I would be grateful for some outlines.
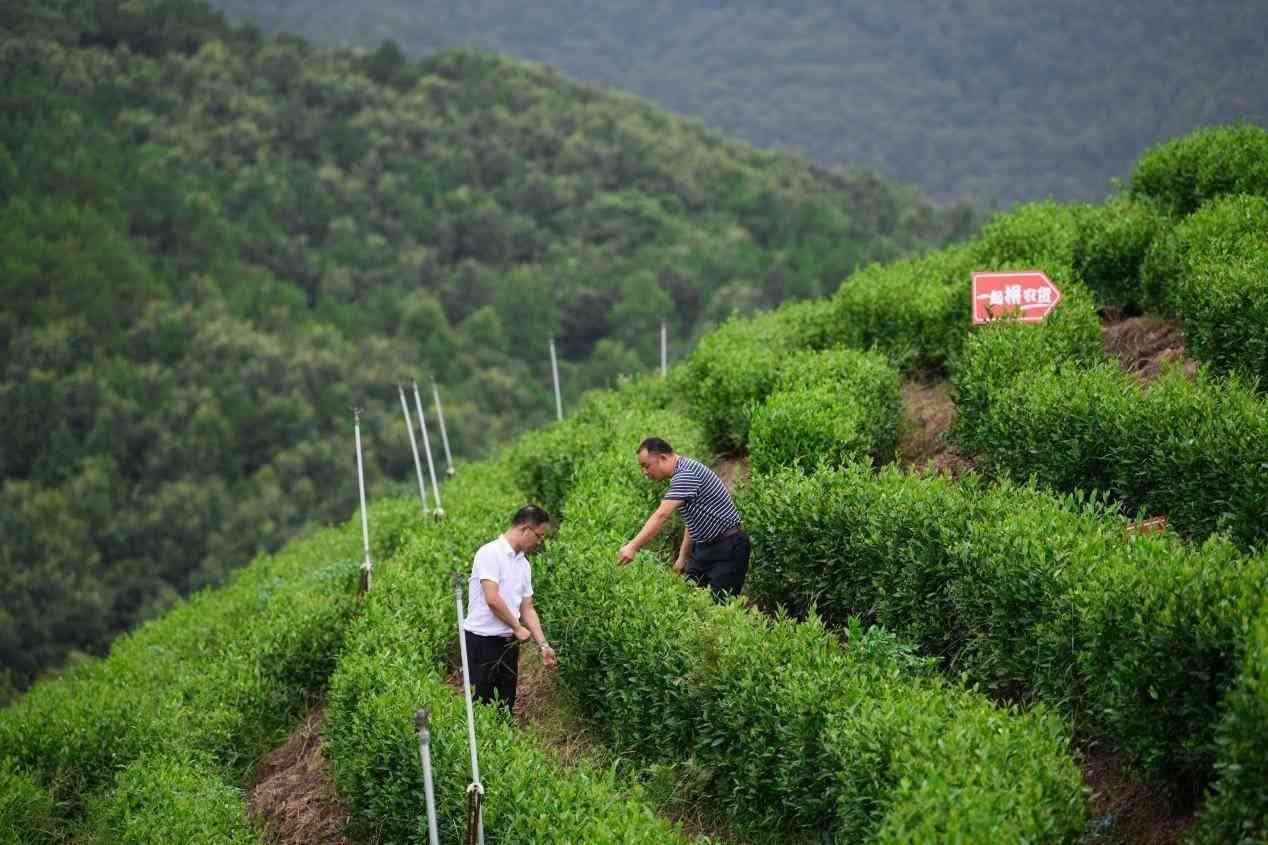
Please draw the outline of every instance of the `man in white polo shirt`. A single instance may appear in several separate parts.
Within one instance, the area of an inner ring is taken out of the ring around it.
[[[497,538],[481,547],[475,555],[468,593],[468,608],[464,626],[472,682],[477,700],[489,703],[500,700],[510,712],[515,702],[518,671],[519,643],[532,638],[539,644],[545,665],[552,668],[556,665],[555,652],[545,638],[532,599],[531,567],[525,554],[540,544],[549,525],[549,515],[540,507],[526,504],[513,515],[510,528]]]

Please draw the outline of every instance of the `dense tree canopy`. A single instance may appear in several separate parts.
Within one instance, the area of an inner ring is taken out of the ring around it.
[[[296,32],[326,43],[377,45],[388,37],[416,55],[467,43],[545,62],[573,76],[630,90],[754,143],[804,151],[820,162],[875,168],[888,177],[919,185],[936,197],[967,197],[982,205],[1034,199],[1099,200],[1109,192],[1111,178],[1125,178],[1138,151],[1206,124],[1245,120],[1268,126],[1268,30],[1260,0],[1218,0],[1202,3],[1121,0],[1108,4],[1087,0],[865,0],[859,2],[632,0],[427,0],[365,0],[355,5],[322,0],[213,0],[235,18]]]
[[[797,157],[753,150],[630,97],[576,84],[540,66],[464,50],[409,62],[391,42],[372,51],[319,49],[295,37],[265,38],[192,0],[19,0],[0,11],[0,426],[0,568],[8,580],[0,612],[0,685],[20,686],[73,650],[100,651],[115,633],[312,526],[348,516],[357,503],[351,408],[361,407],[369,486],[409,485],[414,469],[395,384],[434,377],[441,386],[453,449],[467,458],[553,415],[546,342],[558,337],[566,398],[658,362],[657,327],[666,320],[677,352],[710,322],[794,297],[823,295],[854,267],[962,237],[975,221],[968,206],[942,208],[870,175],[818,168]]]

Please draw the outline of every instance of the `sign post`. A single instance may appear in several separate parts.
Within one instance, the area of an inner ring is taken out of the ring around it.
[[[1042,270],[1025,270],[1021,271],[977,272],[972,273],[972,321],[974,325],[987,323],[1006,317],[1014,317],[1024,322],[1038,322],[1044,319],[1062,298],[1061,293]]]

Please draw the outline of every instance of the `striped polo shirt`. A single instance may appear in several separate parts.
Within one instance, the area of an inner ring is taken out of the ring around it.
[[[680,455],[668,489],[662,500],[681,500],[682,504],[679,510],[693,540],[706,543],[716,539],[726,531],[740,525],[740,516],[720,478],[711,470],[696,460]]]

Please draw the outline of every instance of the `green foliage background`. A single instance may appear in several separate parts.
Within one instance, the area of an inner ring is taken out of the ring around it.
[[[666,319],[677,354],[714,322],[792,298],[820,296],[857,266],[962,237],[975,222],[968,206],[938,208],[909,189],[729,141],[634,98],[575,83],[544,67],[472,52],[451,52],[411,63],[389,44],[372,53],[316,48],[295,37],[264,38],[195,0],[19,0],[0,11],[0,531],[6,587],[0,607],[0,698],[74,651],[100,652],[115,634],[202,585],[221,582],[230,567],[316,526],[345,518],[357,505],[351,408],[361,406],[370,492],[409,488],[414,470],[394,385],[415,378],[440,382],[454,452],[467,459],[552,415],[546,340],[558,337],[565,398],[657,364],[658,324]]]
[[[115,641],[109,660],[83,662],[0,711],[0,843],[14,830],[55,842],[67,824],[122,843],[215,829],[225,841],[252,841],[236,787],[326,683],[335,774],[361,824],[407,838],[419,823],[409,710],[439,693],[448,727],[460,718],[436,671],[445,650],[443,574],[526,493],[563,519],[558,543],[538,569],[566,684],[616,748],[635,749],[667,777],[662,798],[694,781],[743,833],[832,828],[888,841],[1076,841],[1115,823],[1108,815],[1088,825],[1069,738],[1093,740],[1158,780],[1180,813],[1199,810],[1195,841],[1261,840],[1264,831],[1265,489],[1264,319],[1252,307],[1227,307],[1218,337],[1198,293],[1251,305],[1268,222],[1260,161],[1268,133],[1250,126],[1208,129],[1150,150],[1135,167],[1132,189],[1099,206],[1034,203],[993,219],[967,243],[851,273],[832,296],[725,319],[668,378],[628,379],[575,403],[567,420],[458,475],[450,519],[418,522],[404,450],[391,439],[393,373],[454,364],[440,376],[463,413],[505,426],[464,441],[467,456],[548,413],[524,353],[551,333],[564,341],[570,390],[652,365],[654,326],[669,311],[687,338],[732,312],[825,291],[841,268],[946,238],[970,217],[929,207],[853,230],[848,177],[726,143],[637,103],[561,83],[546,71],[468,52],[410,65],[390,43],[372,54],[327,53],[230,29],[203,5],[105,0],[27,18],[0,47],[6,82],[0,131],[3,475],[5,681],[22,686],[24,664],[155,612],[247,549],[306,530],[331,502],[350,510],[345,405],[364,401],[373,481],[404,493],[375,508],[375,560],[387,563],[390,600],[353,603],[359,525],[313,535]],[[748,596],[806,619],[712,603],[662,568],[610,562],[658,496],[637,474],[629,446],[654,430],[692,454],[748,448],[752,475],[738,502],[757,551]],[[543,796],[569,793],[578,842],[628,829],[653,842],[677,837],[639,798],[615,804],[610,773],[541,775],[542,759],[497,732],[515,808],[491,820],[528,842],[550,837]],[[982,474],[956,482],[865,465],[894,456],[902,377],[950,375],[956,388],[955,441]],[[1197,370],[1170,369],[1144,388],[1106,356],[1101,315],[1162,307],[1177,318]],[[967,332],[966,271],[1042,266],[1065,292],[1059,310],[1035,327],[1007,319]],[[270,83],[301,98],[276,114],[258,62],[293,48],[304,58]],[[1165,535],[1127,531],[1131,513],[1168,515]],[[482,157],[504,128],[511,159]],[[977,693],[984,689],[1025,709],[995,708]],[[870,619],[896,631],[862,635]]]
[[[1106,4],[1085,0],[864,0],[860,2],[631,0],[427,0],[367,0],[356,5],[325,0],[214,0],[235,19],[253,20],[266,30],[290,30],[322,42],[373,47],[390,38],[412,55],[468,44],[542,61],[572,76],[630,90],[752,143],[803,151],[819,162],[871,167],[887,177],[917,184],[934,196],[969,198],[981,205],[1039,199],[1100,200],[1109,190],[1111,178],[1124,178],[1140,150],[1205,125],[1241,121],[1268,123],[1268,33],[1260,0],[1187,3],[1127,0]]]

